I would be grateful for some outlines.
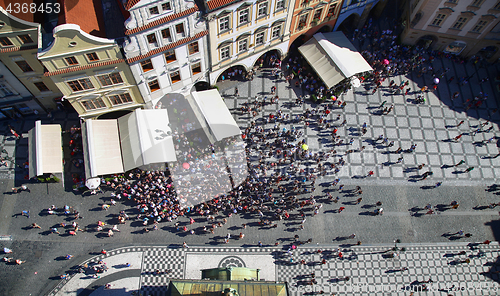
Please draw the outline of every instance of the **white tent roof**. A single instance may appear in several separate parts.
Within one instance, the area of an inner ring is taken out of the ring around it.
[[[55,124],[41,125],[41,121],[35,121],[35,127],[29,131],[29,177],[39,176],[45,173],[63,173],[62,156],[62,151],[61,128],[60,124]]]
[[[359,73],[374,70],[366,61],[342,32],[331,32],[329,33],[317,33],[308,41],[303,45],[299,47],[299,50],[313,68],[324,82],[329,89],[343,80]]]
[[[113,119],[107,120],[96,120],[88,119],[82,126],[82,136],[85,159],[85,165],[86,177],[89,178],[109,174],[120,173],[124,172],[123,167],[119,137],[117,120]]]
[[[157,163],[173,162],[177,160],[170,127],[168,126],[169,122],[168,114],[166,109],[146,110],[138,109],[131,113],[119,118],[118,121],[121,149],[123,158],[123,166],[125,171],[145,165]]]
[[[241,132],[238,126],[221,97],[217,89],[206,90],[208,91],[194,92],[193,91],[192,96],[199,107],[209,126],[217,141],[230,137],[241,134]]]

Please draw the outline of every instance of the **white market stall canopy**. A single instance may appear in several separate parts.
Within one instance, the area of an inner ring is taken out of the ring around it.
[[[219,93],[215,88],[210,90],[197,92],[193,92],[192,96],[200,109],[217,141],[230,137],[241,134],[240,128],[238,126]]]
[[[308,41],[303,45],[298,48],[300,52],[320,77],[329,89],[343,80],[359,73],[373,70],[371,67],[342,32],[331,32],[329,33],[317,33]]]
[[[142,166],[157,163],[174,162],[177,160],[171,130],[169,126],[169,117],[166,109],[146,110],[139,109],[134,112],[123,116],[118,119],[121,149],[123,158],[123,166],[125,171]]]
[[[118,129],[118,124],[116,119],[109,119],[105,120],[87,120],[82,126],[82,134],[84,155],[86,178],[90,178],[102,175],[118,173],[124,172],[123,168]]]
[[[28,144],[29,146],[29,178],[47,173],[62,173],[63,171],[62,151],[61,128],[60,124],[54,124],[42,125],[40,120],[35,122],[35,127],[28,132],[29,138]]]
[[[122,173],[135,168],[151,164],[177,161],[170,126],[167,109],[147,110],[138,109],[117,119],[101,120],[87,120],[82,126],[82,133],[85,159],[86,177],[91,178],[108,174]]]

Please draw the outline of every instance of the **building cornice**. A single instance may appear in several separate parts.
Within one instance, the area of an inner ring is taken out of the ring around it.
[[[49,76],[59,75],[74,72],[81,71],[94,68],[102,67],[106,66],[125,62],[125,60],[123,59],[115,59],[117,60],[113,60],[107,61],[94,63],[81,66],[77,66],[69,68],[59,70],[51,72],[46,72],[45,71],[44,76],[50,77]]]
[[[127,63],[133,63],[143,59],[145,59],[157,54],[162,53],[179,46],[185,44],[186,44],[200,38],[208,34],[208,30],[207,30],[200,32],[195,35],[191,37],[187,37],[159,48],[150,51],[145,54],[130,58],[126,59]]]
[[[195,6],[191,8],[183,11],[179,13],[169,15],[151,22],[147,25],[128,30],[125,31],[125,35],[130,35],[138,33],[146,30],[175,20],[192,14],[199,10],[198,9],[198,8],[199,7]]]
[[[30,50],[34,49],[38,49],[38,46],[36,45],[31,45],[27,46],[20,46],[4,48],[0,49],[0,53],[7,53],[19,51]]]

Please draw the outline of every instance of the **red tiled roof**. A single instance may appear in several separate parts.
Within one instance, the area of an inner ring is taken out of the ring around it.
[[[65,24],[77,24],[85,32],[98,37],[106,37],[104,18],[101,0],[60,0],[61,4],[61,11],[59,15],[58,25]]]
[[[220,7],[223,6],[230,4],[234,2],[242,1],[240,0],[211,0],[207,2],[208,8],[210,11]]]
[[[204,36],[208,34],[208,30],[199,33],[192,37],[188,37],[169,44],[165,46],[155,49],[143,55],[142,55],[127,59],[127,63],[132,63],[142,59],[145,59],[149,57],[166,51],[181,45],[188,43]]]
[[[12,47],[4,48],[0,49],[0,53],[6,53],[18,51],[27,50],[36,49],[38,48],[37,45],[31,45],[29,46]]]
[[[179,13],[169,15],[154,21],[144,26],[139,27],[129,30],[125,30],[125,35],[131,35],[148,29],[157,26],[174,20],[191,14],[197,11],[199,7],[195,6],[191,8],[186,10]]]
[[[130,9],[136,4],[142,0],[128,0],[125,6],[125,9],[129,10]]]
[[[19,3],[19,7],[23,7],[23,4],[29,6],[31,3],[40,4],[38,1],[28,0],[18,0],[14,1],[10,0],[0,0],[0,6],[5,9],[7,9],[10,3],[10,7],[11,11],[9,13],[14,16],[20,19],[30,22],[36,22],[35,19],[35,14],[28,11],[29,12],[22,12],[21,8],[20,10],[16,9],[16,8]]]
[[[125,62],[125,60],[123,59],[117,59],[115,60],[107,61],[89,64],[88,65],[78,66],[73,67],[55,71],[51,72],[46,72],[45,71],[44,76],[51,76],[63,74],[90,69],[93,68],[101,67],[115,64]]]

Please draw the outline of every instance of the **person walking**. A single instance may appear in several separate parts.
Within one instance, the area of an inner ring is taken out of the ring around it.
[[[235,91],[234,96],[237,97],[239,96],[239,91],[237,87],[235,87]]]
[[[456,167],[460,165],[465,163],[465,161],[463,160],[461,160],[456,164],[453,166]]]
[[[470,172],[474,169],[473,165],[472,167],[468,167],[468,168],[463,171],[465,172]]]
[[[458,127],[464,123],[464,120],[463,120],[459,122],[456,127],[458,128]]]

